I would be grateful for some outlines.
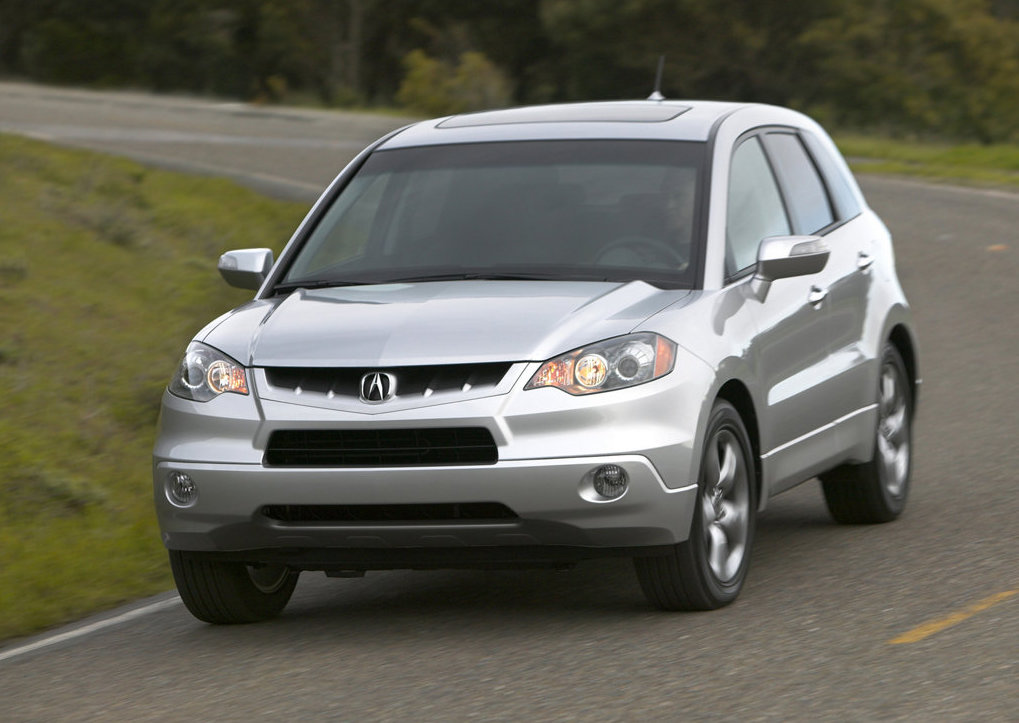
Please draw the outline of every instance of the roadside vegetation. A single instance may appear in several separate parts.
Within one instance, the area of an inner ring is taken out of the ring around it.
[[[352,107],[400,105],[414,113],[432,115],[504,105],[648,96],[659,55],[667,56],[662,91],[667,97],[768,102],[805,110],[828,126],[878,131],[905,137],[914,134],[987,143],[1019,143],[1019,4],[1014,0],[543,0],[118,0],[114,2],[0,0],[0,74],[57,84],[124,87],[225,96],[260,102],[307,103]]]
[[[151,496],[151,449],[161,393],[187,341],[209,319],[251,296],[220,283],[215,266],[218,255],[229,248],[267,246],[279,251],[305,212],[305,205],[269,200],[227,181],[152,170],[126,160],[52,147],[35,141],[0,135],[0,404],[0,641],[173,586],[153,514]]]
[[[909,141],[855,134],[835,134],[836,143],[847,158],[854,172],[887,175],[912,176],[922,180],[1019,190],[1019,144],[1002,144],[988,145]]]

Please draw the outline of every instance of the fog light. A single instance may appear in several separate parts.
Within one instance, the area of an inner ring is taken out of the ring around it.
[[[168,474],[165,487],[168,500],[174,505],[182,507],[188,507],[192,505],[197,501],[198,493],[197,487],[193,479],[188,475],[182,472],[176,471],[172,471]]]
[[[628,476],[625,470],[617,464],[607,464],[596,469],[593,476],[593,487],[598,494],[607,499],[614,499],[619,497],[626,491],[628,484]]]

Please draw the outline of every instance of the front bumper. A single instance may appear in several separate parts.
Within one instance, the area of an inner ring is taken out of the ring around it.
[[[669,490],[647,459],[636,455],[502,462],[492,466],[389,469],[326,469],[280,470],[251,465],[226,465],[160,462],[156,467],[156,507],[166,547],[180,550],[233,552],[249,550],[275,550],[278,559],[286,548],[294,551],[311,549],[390,550],[378,560],[400,557],[395,550],[414,548],[530,547],[535,546],[610,548],[668,545],[686,539],[696,499],[696,484]],[[262,511],[268,505],[351,505],[467,503],[471,502],[499,502],[514,511],[519,518],[493,521],[375,523],[282,522],[268,518]],[[625,468],[631,481],[625,495],[610,502],[592,500],[587,484],[591,470],[609,462]],[[171,470],[187,473],[195,482],[200,495],[195,506],[183,509],[168,502],[162,482]],[[349,555],[351,561],[366,559],[363,553]],[[322,557],[336,563],[343,558],[335,555]]]
[[[154,499],[164,544],[169,548],[257,562],[280,561],[307,569],[358,569],[471,565],[494,561],[565,561],[609,553],[642,554],[635,549],[672,545],[687,539],[697,498],[695,441],[705,381],[688,370],[686,376],[673,375],[649,384],[585,398],[572,397],[554,389],[507,393],[463,402],[368,413],[228,394],[202,405],[165,394],[154,456]],[[271,467],[262,464],[266,441],[275,429],[401,428],[408,427],[485,427],[491,431],[499,449],[499,461],[490,465],[319,468]],[[517,514],[513,519],[393,522],[284,522],[264,514],[268,505],[436,505],[498,502]],[[623,496],[608,502],[591,491],[592,471],[605,464],[620,465],[630,478]],[[180,508],[168,499],[165,480],[172,471],[187,474],[198,488],[196,504]]]

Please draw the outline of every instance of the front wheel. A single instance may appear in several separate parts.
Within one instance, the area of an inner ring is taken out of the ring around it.
[[[737,411],[728,402],[718,401],[713,409],[709,421],[698,484],[698,497],[689,538],[674,547],[669,555],[635,558],[634,563],[642,590],[651,603],[664,610],[711,610],[727,605],[737,597],[746,577],[755,525],[756,490],[749,437]]]
[[[254,566],[239,562],[207,560],[182,551],[170,550],[169,555],[172,572],[181,598],[192,615],[205,622],[216,624],[231,624],[257,622],[277,616],[287,604],[295,588],[299,573],[281,565],[266,565]]]
[[[820,476],[826,503],[830,513],[837,522],[845,524],[883,523],[896,519],[904,509],[909,488],[912,456],[912,399],[910,382],[901,356],[895,348],[889,344],[883,349],[881,370],[877,393],[877,419],[875,452],[872,461],[863,464],[843,466]]]

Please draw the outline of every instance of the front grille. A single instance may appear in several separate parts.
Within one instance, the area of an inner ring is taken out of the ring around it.
[[[278,467],[385,467],[493,464],[498,460],[497,446],[489,430],[485,428],[466,427],[462,428],[349,430],[277,430],[271,434],[264,457],[264,465]]]
[[[261,509],[262,515],[276,521],[291,523],[340,523],[415,522],[475,522],[517,519],[517,514],[501,503],[479,503],[364,505],[267,505]]]
[[[434,393],[478,391],[497,387],[511,367],[510,363],[485,363],[402,367],[358,368],[281,367],[265,367],[267,382],[274,387],[301,393],[311,393],[343,398],[359,398],[361,378],[366,374],[377,371],[385,371],[394,375],[397,381],[396,398],[428,397]]]

